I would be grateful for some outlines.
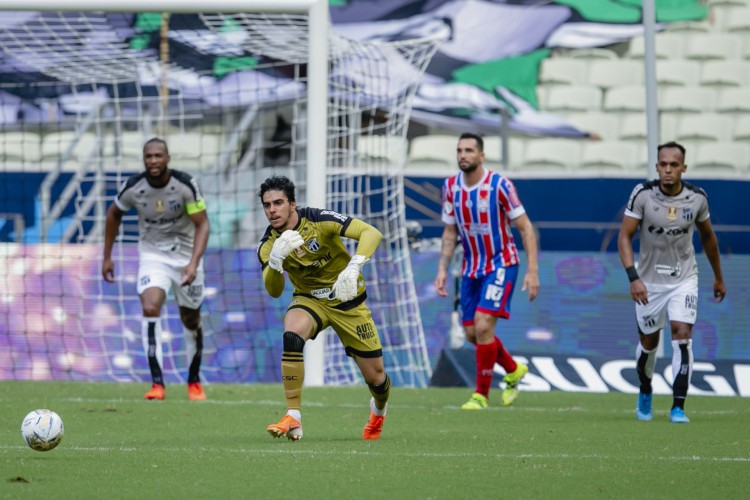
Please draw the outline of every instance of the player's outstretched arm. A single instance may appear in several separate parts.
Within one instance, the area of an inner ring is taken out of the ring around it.
[[[437,274],[434,283],[435,289],[439,296],[446,297],[448,294],[446,286],[449,267],[453,257],[457,243],[457,236],[458,230],[456,224],[446,224],[441,238],[441,250],[438,265]]]
[[[538,268],[538,247],[536,235],[534,228],[527,214],[523,214],[513,220],[521,235],[523,245],[527,260],[527,271],[524,277],[522,291],[528,291],[529,297],[529,301],[533,301],[538,295],[540,290],[540,286]]]
[[[714,282],[713,286],[714,298],[715,302],[720,302],[726,297],[726,286],[723,280],[720,258],[720,253],[717,239],[710,222],[710,218],[704,221],[696,223],[700,236],[702,245],[714,273]]]
[[[119,230],[124,212],[117,207],[113,202],[109,208],[106,215],[104,242],[102,270],[102,275],[104,280],[111,283],[115,281],[114,274],[115,270],[115,266],[111,258],[112,251],[115,239]]]

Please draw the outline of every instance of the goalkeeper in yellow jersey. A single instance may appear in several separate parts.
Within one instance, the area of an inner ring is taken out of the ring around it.
[[[295,289],[284,319],[283,348],[281,371],[288,412],[279,422],[268,426],[267,430],[272,436],[298,440],[302,437],[301,396],[304,374],[303,349],[306,341],[315,339],[318,333],[331,326],[345,347],[346,354],[355,360],[372,395],[370,402],[370,417],[363,430],[363,439],[372,440],[380,438],[390,390],[390,380],[384,369],[382,346],[370,310],[365,306],[366,293],[361,269],[375,251],[383,235],[374,227],[360,220],[329,210],[297,207],[294,182],[283,176],[273,176],[262,183],[259,194],[269,225],[257,248],[265,288],[272,297],[281,297],[285,284],[285,270]],[[341,237],[359,240],[355,256],[349,256]]]

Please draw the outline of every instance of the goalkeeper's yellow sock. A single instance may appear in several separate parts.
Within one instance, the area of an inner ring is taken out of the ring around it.
[[[304,365],[303,354],[304,340],[293,332],[285,332],[284,347],[281,362],[281,369],[283,385],[288,409],[301,409],[301,395],[304,378]]]

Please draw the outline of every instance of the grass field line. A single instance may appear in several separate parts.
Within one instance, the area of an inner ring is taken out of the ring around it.
[[[474,452],[397,452],[393,450],[382,452],[375,450],[343,450],[339,449],[321,450],[318,443],[315,449],[301,448],[305,444],[297,443],[282,443],[279,449],[259,449],[239,448],[233,449],[200,447],[199,449],[181,447],[161,448],[159,450],[174,453],[193,453],[197,451],[204,453],[209,452],[222,453],[231,452],[239,454],[256,455],[267,455],[278,454],[303,456],[307,455],[358,456],[418,458],[482,458],[515,459],[562,460],[635,460],[689,462],[719,462],[750,463],[750,457],[715,457],[694,455],[688,456],[640,456],[626,457],[618,455],[590,454],[535,454],[531,453],[513,454]],[[65,451],[111,453],[115,452],[130,453],[137,453],[144,450],[134,447],[90,447],[66,446]],[[27,447],[21,446],[8,446],[0,445],[0,450],[19,450]]]
[[[518,405],[511,407],[488,407],[483,411],[554,413],[567,413],[612,414],[633,413],[635,408],[590,409],[578,406],[548,407],[538,407]],[[202,405],[235,406],[247,405],[251,406],[280,407],[284,404],[282,399],[278,400],[258,399],[259,400],[246,399],[236,400],[210,399],[198,402],[185,399],[168,399],[169,404]],[[165,404],[159,401],[151,401],[147,402],[140,399],[114,398],[83,398],[76,397],[62,399],[67,402],[91,404]],[[304,407],[357,409],[368,406],[369,401],[365,400],[361,403],[338,403],[307,401],[304,402]],[[713,410],[687,409],[689,414],[724,416],[750,414],[750,408],[746,410]],[[389,408],[396,412],[399,408],[415,410],[433,410],[437,408],[427,405],[413,405],[400,403],[396,404],[389,403]],[[456,411],[460,411],[460,406],[444,405],[438,409]],[[668,408],[662,411],[656,410],[655,415],[668,414]],[[0,398],[0,403],[12,401],[9,399]]]

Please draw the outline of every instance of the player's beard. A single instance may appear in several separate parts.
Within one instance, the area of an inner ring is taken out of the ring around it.
[[[464,166],[460,163],[459,162],[459,167],[463,173],[469,174],[473,172],[478,168],[480,164],[478,163],[469,163]]]

